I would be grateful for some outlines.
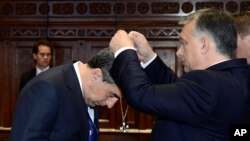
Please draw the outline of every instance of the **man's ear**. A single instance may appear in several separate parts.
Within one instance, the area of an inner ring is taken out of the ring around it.
[[[33,59],[36,60],[37,58],[37,54],[33,53]]]
[[[95,80],[100,79],[104,78],[103,77],[102,70],[99,68],[94,68],[93,70],[92,68],[92,73],[93,77]]]
[[[202,44],[201,48],[201,52],[202,54],[206,54],[209,50],[210,46],[210,39],[207,37],[205,36],[201,38],[201,46]]]

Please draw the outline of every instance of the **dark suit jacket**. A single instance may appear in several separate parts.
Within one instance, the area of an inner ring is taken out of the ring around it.
[[[28,83],[23,89],[19,96],[12,125],[12,129],[10,133],[9,141],[49,141],[88,141],[89,130],[87,116],[87,107],[84,101],[77,76],[72,64],[68,64],[52,68],[44,72],[37,76]],[[97,115],[95,121],[97,124]]]
[[[248,65],[248,101],[250,101],[250,65]],[[247,105],[247,116],[246,121],[249,125],[250,123],[250,102],[248,102]]]
[[[34,68],[22,74],[21,77],[19,87],[19,92],[21,92],[21,91],[27,82],[32,79],[32,78],[36,76],[36,68]]]
[[[128,103],[137,109],[158,117],[154,123],[151,140],[156,141],[206,141],[210,140],[217,141],[224,141],[229,140],[229,125],[235,123],[240,123],[243,121],[244,111],[246,107],[247,83],[247,77],[246,60],[232,60],[220,63],[210,67],[205,70],[198,70],[187,73],[178,79],[169,68],[165,66],[158,56],[144,71],[141,67],[136,52],[133,50],[126,50],[119,54],[116,58],[111,69],[111,74],[121,89]]]

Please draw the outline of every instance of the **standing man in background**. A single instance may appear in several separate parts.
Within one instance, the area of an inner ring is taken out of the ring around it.
[[[49,41],[45,40],[38,40],[34,45],[32,50],[33,54],[33,58],[35,63],[35,68],[33,68],[30,70],[26,72],[21,75],[21,78],[19,86],[19,92],[21,91],[27,82],[40,73],[50,68],[50,65],[52,57],[52,50],[53,46],[52,45]]]
[[[233,59],[231,58],[237,46],[237,34],[233,18],[222,11],[211,9],[202,9],[185,17],[180,23],[184,25],[180,34],[180,45],[176,54],[181,60],[184,66],[185,74],[178,79],[171,69],[165,65],[161,59],[156,55],[144,36],[137,32],[132,32],[128,34],[122,30],[117,31],[110,41],[110,47],[115,56],[115,60],[110,72],[120,89],[129,104],[136,109],[152,115],[156,117],[152,131],[151,141],[206,141],[210,140],[217,141],[229,141],[229,128],[231,124],[242,123],[245,116],[247,88],[247,64],[246,59]],[[140,62],[143,63],[142,67]]]
[[[235,53],[237,59],[238,58],[246,58],[249,65],[250,63],[250,11],[245,11],[235,16],[236,27],[237,31],[237,49]]]
[[[248,65],[249,79],[248,87],[249,89],[248,99],[250,100],[250,11],[245,11],[236,15],[235,18],[237,33],[237,48],[235,53],[235,57],[238,58],[246,58],[247,60]],[[246,104],[248,105],[247,115],[246,119],[248,124],[250,124],[250,102]]]

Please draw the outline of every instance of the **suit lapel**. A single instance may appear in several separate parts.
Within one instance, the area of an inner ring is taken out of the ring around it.
[[[28,74],[26,78],[24,79],[26,79],[26,83],[34,77],[36,76],[36,68],[34,68],[30,70],[27,74]]]
[[[32,68],[31,76],[32,78],[36,76],[36,68],[34,68],[33,70]]]

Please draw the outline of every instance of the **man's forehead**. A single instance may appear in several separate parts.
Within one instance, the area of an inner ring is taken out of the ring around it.
[[[38,48],[38,50],[47,50],[47,49],[51,50],[49,46],[45,45],[39,45]]]

